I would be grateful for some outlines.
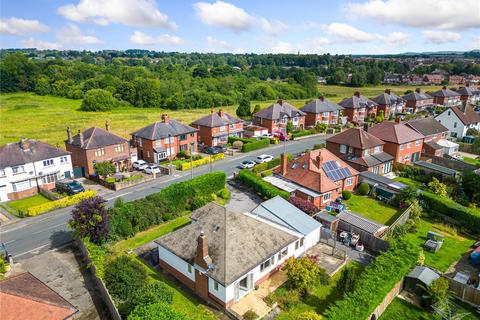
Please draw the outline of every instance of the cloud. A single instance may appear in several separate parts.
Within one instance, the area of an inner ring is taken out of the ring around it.
[[[168,34],[164,34],[156,37],[151,36],[139,31],[135,31],[130,37],[130,42],[139,45],[144,46],[148,46],[156,44],[171,45],[181,45],[185,43],[183,39],[177,36],[173,36]]]
[[[350,3],[346,5],[345,9],[349,16],[356,17],[361,16],[378,20],[385,23],[396,23],[411,27],[419,27],[435,29],[454,29],[459,30],[480,27],[480,12],[478,0],[424,0],[420,1],[416,0],[369,0],[362,3]]]
[[[402,46],[407,44],[409,41],[410,35],[402,32],[393,32],[389,34],[385,37],[385,39],[386,43],[391,46],[396,47]]]
[[[217,52],[219,51],[223,52],[240,53],[244,53],[244,50],[241,48],[233,46],[226,42],[222,40],[217,39],[211,36],[206,36],[206,41],[208,45],[208,47],[207,51],[212,52]]]
[[[264,32],[274,36],[277,36],[283,33],[287,28],[287,26],[281,21],[276,19],[270,20],[269,20],[265,18],[260,18],[260,26]]]
[[[111,23],[116,23],[136,27],[155,27],[173,29],[177,28],[176,24],[170,21],[167,15],[159,11],[154,0],[80,0],[77,5],[71,4],[60,7],[57,11],[64,17],[72,21],[79,22],[88,22],[106,26]]]
[[[480,36],[475,36],[477,37],[472,38],[471,42],[468,44],[467,45],[467,49],[474,50],[480,50]]]
[[[32,37],[29,38],[21,41],[21,45],[25,48],[35,48],[39,50],[52,49],[59,49],[63,46],[62,45],[58,43],[49,42],[41,40],[35,39]]]
[[[10,18],[4,18],[0,19],[0,34],[21,35],[30,34],[35,33],[46,32],[50,29],[45,25],[36,20],[21,19],[21,18],[12,17]]]
[[[341,23],[332,23],[324,26],[324,30],[328,33],[336,36],[346,41],[355,42],[368,42],[376,40],[377,38],[376,36],[358,29],[350,25]]]
[[[294,53],[298,50],[295,49],[294,45],[288,42],[279,41],[275,43],[275,45],[271,48],[271,52],[275,54],[286,53]]]
[[[442,44],[451,42],[455,42],[461,39],[461,35],[459,33],[448,31],[437,31],[427,30],[422,32],[423,35],[426,43],[438,44]]]
[[[57,32],[56,36],[58,41],[63,44],[74,44],[78,45],[95,44],[101,44],[104,42],[94,36],[90,35],[83,35],[79,27],[72,23],[69,23],[66,27],[62,28]]]

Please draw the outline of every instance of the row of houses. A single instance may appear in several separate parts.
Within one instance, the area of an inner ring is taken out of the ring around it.
[[[478,85],[480,82],[480,76],[472,76],[474,75],[466,76],[453,75],[433,74],[426,74],[422,76],[418,75],[405,75],[397,73],[385,73],[384,77],[383,82],[387,84],[396,84],[419,85],[439,85],[443,83],[447,83],[451,85]]]

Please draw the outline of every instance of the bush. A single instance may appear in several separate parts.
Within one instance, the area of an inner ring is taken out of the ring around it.
[[[449,285],[449,281],[445,278],[441,277],[432,281],[430,285],[427,288],[428,294],[432,304],[439,303],[443,303],[448,299]]]
[[[219,160],[224,159],[224,153],[220,153],[218,154],[212,155],[207,157],[192,161],[193,162],[188,161],[181,163],[180,167],[179,169],[183,171],[188,170],[193,166],[194,167],[200,166],[203,165],[211,163],[209,162],[214,162]]]
[[[119,105],[119,101],[113,97],[111,92],[101,89],[91,89],[86,93],[81,105],[80,109],[84,111],[107,111],[113,109]]]
[[[223,199],[230,199],[231,195],[231,194],[228,188],[227,189],[226,187],[219,191],[221,192],[218,193],[218,197],[219,196]]]
[[[292,139],[298,138],[301,137],[310,135],[318,133],[314,130],[299,130],[301,131],[297,131],[291,134]]]
[[[100,197],[96,196],[91,198],[83,200],[76,204],[72,211],[72,218],[69,222],[69,227],[73,229],[78,237],[82,238],[87,237],[95,243],[100,243],[108,237],[108,214],[105,205],[106,200]]]
[[[318,212],[320,210],[314,204],[302,198],[294,196],[290,196],[289,202],[301,210],[311,215],[312,215]]]
[[[34,216],[50,211],[57,209],[62,208],[73,205],[83,200],[91,198],[96,195],[96,190],[87,190],[75,195],[65,197],[58,200],[53,201],[49,202],[39,205],[31,207],[27,209],[27,216]]]
[[[280,165],[281,161],[280,158],[274,158],[273,160],[269,162],[265,162],[255,165],[251,170],[252,172],[257,173],[271,169],[276,167]]]
[[[172,309],[168,304],[162,302],[158,303],[151,304],[146,306],[142,305],[137,306],[133,311],[128,317],[127,320],[186,320],[185,316]]]
[[[311,288],[317,284],[322,281],[322,284],[328,284],[328,280],[329,278],[325,271],[319,267],[316,260],[310,257],[302,257],[297,259],[293,258],[288,259],[286,262],[288,281],[289,286],[300,291],[300,292],[304,293],[308,292]]]
[[[108,251],[105,247],[96,244],[90,241],[88,237],[81,239],[88,253],[88,255],[91,261],[91,264],[95,266],[95,273],[100,279],[104,280],[105,276],[105,270],[106,258]]]
[[[344,200],[348,200],[351,199],[352,196],[352,192],[348,190],[343,190],[342,193],[342,197]]]
[[[407,186],[407,187],[403,189],[397,194],[393,200],[394,205],[395,205],[400,208],[405,208],[411,205],[418,197],[417,190],[411,186]]]
[[[316,150],[320,149],[325,148],[325,144],[323,143],[319,144],[314,144],[314,145],[312,149],[312,150]]]
[[[364,196],[369,194],[370,190],[370,187],[368,183],[367,183],[364,182],[359,185],[358,190],[359,194]]]
[[[295,320],[322,320],[322,316],[318,314],[313,311],[306,311],[296,316]]]
[[[252,310],[248,310],[248,311],[244,313],[242,317],[243,317],[244,320],[254,320],[258,319],[258,315]]]
[[[94,164],[94,170],[97,175],[101,177],[105,178],[110,175],[114,174],[116,172],[116,168],[114,164],[112,162],[108,161],[103,161],[105,162],[98,162]]]
[[[300,301],[300,294],[299,290],[292,289],[288,289],[283,287],[281,287],[275,291],[269,294],[265,299],[268,305],[272,306],[274,302],[277,302],[281,309],[287,310],[298,304]]]
[[[348,265],[343,268],[340,278],[337,283],[337,287],[339,291],[345,294],[354,290],[355,286],[356,283],[360,274],[359,269],[354,267],[350,265]]]
[[[273,171],[271,170],[265,170],[267,171],[263,171],[261,174],[261,177],[264,177],[269,176],[273,174]]]
[[[246,169],[242,169],[236,177],[237,180],[250,187],[256,192],[260,193],[263,196],[270,199],[278,195],[282,197],[287,200],[289,199],[290,195],[288,192],[279,189],[270,184],[259,177],[257,175]]]
[[[234,141],[232,144],[232,146],[234,149],[241,150],[243,146],[244,143],[241,141]]]
[[[445,184],[440,182],[437,178],[433,177],[431,182],[428,183],[428,188],[435,194],[442,197],[447,197],[447,188]]]
[[[122,255],[107,264],[105,271],[105,284],[110,294],[118,301],[129,301],[130,299],[136,291],[142,288],[146,285],[147,275],[145,268],[140,262],[129,256]]]
[[[162,282],[158,281],[154,281],[150,283],[134,292],[123,310],[125,314],[129,314],[134,310],[136,306],[145,306],[156,303],[162,302],[167,304],[171,304],[173,300],[173,291]]]
[[[253,142],[243,144],[241,151],[244,152],[248,152],[256,150],[267,147],[270,145],[270,142],[268,138],[261,138],[260,140],[256,140]]]

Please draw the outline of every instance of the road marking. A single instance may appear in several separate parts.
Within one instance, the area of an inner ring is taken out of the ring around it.
[[[15,239],[13,240],[11,240],[4,243],[6,245],[7,245],[14,242],[15,241],[17,240]]]
[[[30,235],[33,235],[41,233],[47,230],[54,229],[60,226],[66,226],[66,224],[64,223],[60,223],[62,224],[59,224],[52,226],[49,227],[33,233]]]
[[[120,197],[133,193],[135,191],[131,191],[129,192],[128,192],[121,194],[116,195],[112,197],[107,198],[107,197],[104,199],[109,200],[110,200]]]
[[[15,258],[17,258],[27,254],[31,253],[35,251],[38,251],[43,248],[51,244],[47,243],[46,244],[39,246],[30,250],[17,255],[14,255]]]

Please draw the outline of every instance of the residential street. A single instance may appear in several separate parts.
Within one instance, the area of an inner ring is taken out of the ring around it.
[[[71,241],[72,237],[67,225],[70,215],[71,207],[67,207],[50,212],[36,217],[28,218],[6,225],[0,227],[0,241],[5,243],[7,249],[17,261],[49,250],[63,247]],[[164,176],[150,182],[109,194],[106,198],[108,206],[112,206],[116,198],[121,197],[126,201],[130,201],[142,198],[150,194],[157,192],[161,189],[173,183],[190,179],[191,175],[190,171],[178,172],[173,176]],[[260,154],[269,154],[276,156],[282,153],[285,147],[283,143],[278,145],[244,154],[239,154],[234,157],[226,157],[226,159],[212,164],[212,166],[207,165],[192,169],[194,170],[194,177],[211,171],[223,171],[230,177],[239,170],[237,166],[244,160],[252,160]],[[290,153],[298,153],[313,147],[313,144],[324,143],[326,136],[317,137],[319,136],[296,141],[290,141],[286,143],[286,150]]]

